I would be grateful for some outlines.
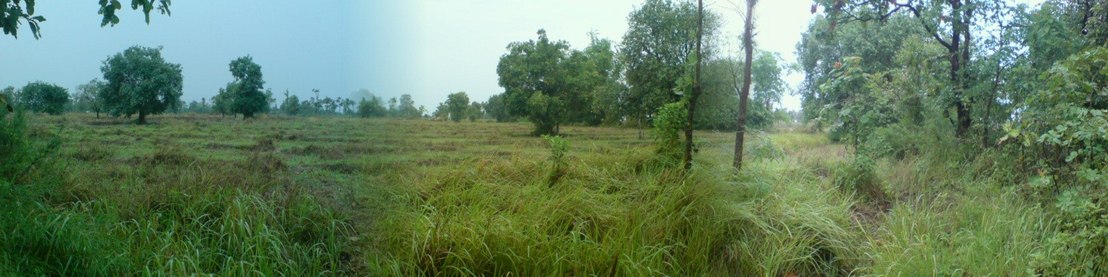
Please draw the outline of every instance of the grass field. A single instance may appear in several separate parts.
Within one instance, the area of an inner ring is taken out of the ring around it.
[[[38,169],[36,185],[11,185],[5,211],[7,240],[0,243],[0,275],[360,275],[383,276],[439,275],[778,276],[845,275],[1024,275],[1032,272],[1032,257],[1052,223],[1038,209],[1016,200],[994,180],[961,173],[950,165],[919,160],[877,161],[873,182],[891,194],[876,201],[841,187],[851,157],[849,149],[829,142],[823,134],[793,133],[756,134],[748,138],[748,164],[739,175],[729,168],[734,133],[698,132],[697,168],[687,175],[655,154],[649,131],[598,127],[563,127],[568,147],[565,157],[555,160],[549,141],[528,135],[532,126],[520,123],[458,123],[417,120],[270,117],[246,121],[204,115],[161,116],[144,126],[74,114],[57,117],[34,116],[30,132],[42,140],[55,133],[61,144],[52,166]]]

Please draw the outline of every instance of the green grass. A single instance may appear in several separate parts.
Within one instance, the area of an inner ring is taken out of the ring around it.
[[[570,147],[557,170],[548,141],[528,135],[532,126],[520,123],[448,122],[382,119],[270,117],[246,121],[199,115],[158,116],[145,126],[75,114],[33,117],[32,134],[57,134],[63,144],[48,166],[36,170],[38,184],[1,187],[4,202],[2,227],[6,240],[0,241],[0,275],[359,275],[382,276],[439,275],[565,275],[670,276],[1025,275],[1034,272],[1032,257],[1054,227],[1045,212],[1005,187],[1011,178],[985,178],[964,168],[1003,174],[982,160],[954,162],[939,155],[876,161],[868,186],[888,192],[888,203],[878,205],[836,181],[853,158],[850,150],[817,133],[759,133],[748,136],[747,163],[739,175],[730,168],[734,133],[699,131],[696,169],[687,174],[654,154],[653,140],[634,129],[570,126],[561,128]]]

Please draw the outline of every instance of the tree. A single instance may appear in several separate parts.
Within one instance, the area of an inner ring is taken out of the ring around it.
[[[696,6],[690,2],[675,2],[668,0],[648,0],[629,15],[628,30],[624,36],[621,50],[623,62],[626,67],[625,75],[629,90],[627,96],[628,112],[642,124],[646,124],[663,104],[678,101],[682,96],[674,92],[690,90],[688,88],[678,88],[678,80],[685,78],[691,79],[693,68],[689,62],[696,57],[694,53],[700,15]],[[711,13],[705,13],[703,23],[703,33],[710,42],[718,27],[718,16]],[[702,48],[702,59],[712,56],[713,48]]]
[[[252,118],[255,114],[266,112],[269,106],[269,96],[262,92],[265,83],[262,74],[260,65],[254,63],[252,57],[248,55],[236,59],[230,62],[229,67],[231,73],[234,79],[227,87],[231,103],[231,113],[243,114],[244,118]]]
[[[10,86],[0,91],[0,106],[3,106],[7,112],[14,112],[12,105],[15,101],[16,89]]]
[[[182,75],[180,65],[166,62],[161,54],[161,47],[153,48],[134,46],[105,60],[101,68],[104,78],[107,82],[100,95],[103,99],[106,111],[114,116],[138,114],[137,123],[142,124],[146,123],[146,115],[161,113],[173,106],[177,105],[182,94]]]
[[[991,16],[987,13],[1002,10],[1000,1],[946,0],[925,0],[901,2],[897,1],[839,0],[818,0],[819,4],[823,5],[828,10],[832,30],[837,24],[861,21],[884,21],[900,12],[906,13],[917,19],[927,35],[947,50],[948,68],[948,78],[951,84],[950,102],[955,112],[954,124],[956,128],[956,136],[964,138],[973,123],[970,106],[974,99],[965,92],[973,81],[968,79],[972,76],[967,70],[971,62],[973,36],[972,32],[974,25],[980,24],[981,19],[998,19],[1004,16]]]
[[[505,97],[501,94],[495,94],[490,97],[485,106],[486,113],[490,115],[494,119],[498,122],[506,122],[513,121],[513,117],[508,111],[507,103],[505,101]]]
[[[468,106],[467,112],[467,117],[472,123],[478,119],[483,117],[484,115],[482,104],[475,101]]]
[[[746,0],[746,5],[743,36],[742,36],[745,59],[743,73],[743,80],[742,89],[740,93],[740,104],[737,122],[736,140],[735,144],[733,165],[736,170],[741,170],[742,166],[744,140],[746,129],[747,113],[749,105],[749,97],[752,81],[753,40],[753,18],[754,10],[757,0]]]
[[[434,119],[439,120],[448,120],[449,118],[450,113],[449,111],[449,107],[445,102],[441,102],[436,108],[436,109],[431,115]]]
[[[684,166],[685,170],[690,170],[692,166],[693,138],[693,131],[695,120],[695,112],[698,99],[702,93],[701,77],[701,73],[703,61],[702,45],[703,39],[703,23],[704,17],[702,0],[698,0],[698,10],[697,27],[695,61],[696,59],[695,76],[692,93],[689,97],[687,112],[687,122],[684,127],[685,137],[686,140],[684,152]]]
[[[65,106],[69,101],[69,96],[67,89],[53,84],[37,81],[25,85],[21,90],[19,101],[20,105],[33,112],[38,112],[56,115],[62,114],[65,110]]]
[[[569,45],[564,41],[551,41],[544,30],[537,31],[538,39],[525,42],[515,42],[508,45],[509,53],[502,56],[497,68],[500,86],[505,89],[504,95],[509,113],[516,116],[527,116],[535,126],[534,135],[558,134],[558,126],[563,122],[565,115],[565,98],[568,93],[566,75],[571,72],[567,67]]]
[[[358,112],[359,116],[364,118],[373,117],[383,117],[387,115],[387,110],[382,101],[380,97],[374,96],[370,94],[368,99],[364,98],[359,102],[358,107]]]
[[[410,94],[402,94],[399,101],[398,111],[401,117],[406,118],[418,118],[422,116],[422,112],[415,106],[415,103]]]
[[[40,15],[35,15],[35,1],[5,0],[0,0],[0,16],[6,12],[7,16],[4,20],[0,20],[0,29],[3,29],[4,34],[18,38],[18,31],[21,21],[26,21],[31,29],[33,36],[37,39],[41,38],[40,31],[40,24],[46,21],[46,18]],[[156,4],[154,0],[132,0],[131,5],[132,9],[137,10],[141,7],[148,25],[150,21],[150,12],[156,8],[160,13],[170,15],[170,0],[158,0]],[[122,4],[117,0],[99,0],[100,7],[98,12],[102,17],[101,27],[102,26],[119,24],[119,19],[115,11],[122,9]]]
[[[393,97],[388,100],[388,112],[390,117],[397,117],[399,113],[398,112],[397,102],[398,102],[396,97]]]
[[[88,82],[77,87],[77,93],[74,98],[76,101],[75,107],[80,111],[86,112],[90,111],[95,113],[97,118],[99,118],[100,113],[104,111],[104,104],[100,96],[100,91],[107,85],[102,81],[97,79],[93,79]]]
[[[299,114],[300,110],[300,102],[299,98],[295,95],[289,95],[287,90],[285,94],[286,97],[280,108],[282,112],[288,115],[295,115]]]
[[[449,113],[449,119],[455,122],[459,122],[466,117],[469,111],[469,99],[468,95],[464,92],[459,92],[448,95],[447,100],[445,104]]]
[[[212,108],[214,112],[220,113],[221,117],[225,117],[226,114],[230,114],[235,115],[232,111],[233,103],[233,96],[228,92],[227,88],[220,88],[216,96],[212,98]]]

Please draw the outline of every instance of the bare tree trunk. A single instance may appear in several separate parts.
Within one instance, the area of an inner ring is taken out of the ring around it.
[[[687,112],[687,120],[685,128],[685,134],[686,142],[684,154],[684,167],[687,171],[692,168],[693,134],[695,111],[698,99],[702,91],[701,80],[701,69],[703,61],[702,54],[703,24],[703,0],[698,0],[698,16],[696,50],[696,59],[695,79],[692,93],[689,99]]]
[[[740,95],[740,106],[738,118],[734,156],[734,161],[733,165],[736,170],[741,170],[742,167],[744,138],[746,130],[747,112],[749,104],[749,95],[752,81],[751,77],[752,71],[753,41],[752,42],[754,8],[758,0],[747,0],[747,7],[745,21],[745,26],[743,36],[743,44],[745,55],[745,59],[743,75],[743,86]]]

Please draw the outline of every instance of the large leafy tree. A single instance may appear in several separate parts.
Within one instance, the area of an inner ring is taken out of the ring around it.
[[[816,1],[827,9],[831,29],[840,24],[850,24],[876,22],[882,22],[896,15],[906,15],[916,20],[930,39],[946,50],[948,89],[949,93],[944,97],[948,106],[952,108],[955,114],[953,118],[957,136],[964,137],[973,125],[972,102],[980,96],[972,95],[967,91],[975,81],[970,70],[974,52],[972,48],[976,41],[975,30],[983,30],[977,27],[992,24],[1004,25],[1000,21],[1006,17],[1001,13],[1009,9],[1004,1],[942,0],[870,1],[866,0],[821,0]],[[873,58],[862,56],[868,60]]]
[[[358,105],[358,115],[361,117],[383,117],[387,115],[387,109],[384,105],[384,101],[380,97],[370,94],[367,91],[365,96],[368,96],[368,98],[362,98]]]
[[[410,94],[402,94],[399,100],[398,111],[400,117],[407,118],[418,118],[422,116],[422,112],[415,105],[415,103]]]
[[[180,65],[167,62],[161,55],[161,47],[154,48],[134,46],[105,60],[101,68],[106,85],[101,92],[106,111],[114,116],[124,115],[129,116],[138,114],[137,123],[142,124],[146,122],[146,115],[161,113],[179,103],[182,92],[182,85],[183,79]]]
[[[55,85],[39,81],[27,84],[21,90],[19,101],[20,105],[33,112],[38,112],[56,115],[63,113],[66,105],[69,101],[69,96],[66,88]]]
[[[503,94],[496,94],[491,96],[486,103],[485,108],[486,112],[494,119],[498,122],[507,122],[513,120],[513,116],[508,112],[508,108],[505,102],[505,98]]]
[[[244,118],[252,118],[255,114],[266,112],[269,106],[269,96],[261,90],[265,84],[262,74],[260,65],[254,63],[251,56],[245,56],[233,60],[229,65],[230,71],[235,79],[228,86],[227,91],[230,95],[232,104],[230,109],[234,113],[243,114]]]
[[[41,37],[40,31],[41,23],[46,21],[45,16],[35,14],[35,0],[0,0],[0,27],[6,35],[10,35],[17,38],[20,24],[25,20],[30,28],[33,36],[37,39]],[[135,10],[140,10],[144,13],[146,22],[150,23],[150,12],[156,9],[163,14],[170,15],[170,0],[132,0],[130,4],[131,8]],[[101,27],[102,26],[119,24],[119,18],[115,13],[123,7],[121,2],[117,0],[99,0],[99,8],[98,12],[102,17]]]
[[[470,103],[468,95],[464,92],[459,92],[455,93],[449,94],[445,103],[448,111],[450,120],[456,122],[460,122],[464,118],[470,113]]]
[[[643,121],[648,120],[663,104],[677,101],[682,96],[675,91],[687,91],[689,88],[678,88],[678,80],[692,76],[693,67],[688,63],[694,59],[698,24],[698,9],[693,3],[684,1],[676,2],[668,0],[648,0],[630,14],[627,33],[623,37],[621,51],[623,64],[626,68],[625,76],[629,89],[627,96],[627,111],[633,117]],[[718,27],[718,16],[711,13],[705,13],[703,27],[705,40],[711,41]],[[705,61],[712,56],[713,51],[709,42],[702,50]]]
[[[104,111],[104,104],[100,96],[100,92],[106,85],[106,83],[98,79],[94,79],[77,87],[77,92],[74,97],[76,110],[84,112],[95,112],[98,119],[102,111]]]
[[[535,126],[534,134],[557,134],[559,125],[565,120],[566,113],[565,108],[567,96],[571,93],[568,89],[569,77],[569,45],[564,41],[551,41],[547,36],[545,30],[539,30],[537,40],[510,43],[507,48],[509,52],[501,57],[497,70],[499,77],[499,85],[505,89],[504,95],[509,114],[527,117]]]

